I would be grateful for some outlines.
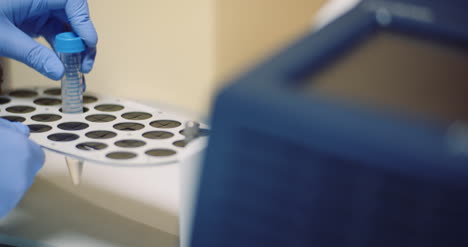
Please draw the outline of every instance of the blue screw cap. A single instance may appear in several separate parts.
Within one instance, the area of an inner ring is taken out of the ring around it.
[[[55,47],[56,51],[63,53],[76,53],[83,52],[85,49],[85,45],[81,38],[74,33],[72,32],[64,32],[66,33],[61,33],[57,35],[56,34],[55,43]]]

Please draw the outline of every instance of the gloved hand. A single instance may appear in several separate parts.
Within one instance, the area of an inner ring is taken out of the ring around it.
[[[84,53],[82,64],[82,72],[86,73],[90,72],[93,66],[96,54],[97,34],[89,16],[88,5],[86,0],[0,0],[0,56],[9,57],[24,63],[46,76],[54,80],[59,80],[63,75],[64,71],[64,67],[55,52],[31,39],[42,35],[54,48],[55,36],[59,33],[69,31],[69,27],[82,38],[88,49]]]
[[[0,119],[0,218],[4,217],[7,213],[15,207],[29,187],[32,185],[35,176],[42,166],[44,162],[44,151],[36,144],[28,139],[29,129],[25,124],[10,122],[4,119]]]

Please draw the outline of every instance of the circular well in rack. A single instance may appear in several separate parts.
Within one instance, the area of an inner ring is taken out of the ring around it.
[[[171,156],[177,153],[176,152],[176,151],[168,149],[153,149],[145,152],[145,154],[150,155],[148,156],[159,157],[164,157]]]
[[[16,90],[9,93],[9,95],[13,97],[24,98],[29,98],[37,96],[38,94],[37,92],[30,90]]]
[[[95,106],[95,109],[99,111],[108,112],[114,112],[119,111],[125,108],[123,106],[116,104],[100,104],[102,105]]]
[[[122,117],[128,120],[144,120],[148,119],[152,117],[152,114],[144,112],[130,112],[122,114]]]
[[[130,148],[135,148],[140,147],[146,145],[146,143],[142,141],[134,139],[128,139],[124,140],[121,140],[114,143],[115,145],[119,147]]]
[[[113,159],[122,160],[129,159],[133,158],[137,156],[135,153],[129,152],[113,152],[106,155],[106,157]]]
[[[90,110],[86,107],[83,107],[83,113],[87,112],[88,111]],[[61,112],[63,112],[61,107],[59,110]],[[78,113],[71,113],[74,114],[80,114]],[[65,114],[67,114],[66,112]]]
[[[89,125],[85,123],[79,122],[66,122],[58,125],[58,128],[65,130],[76,131],[85,129],[89,127]]]
[[[9,103],[11,100],[9,98],[5,97],[0,97],[0,105]]]
[[[181,147],[182,148],[186,146],[187,144],[184,140],[181,140],[173,142],[173,145],[177,147]]]
[[[6,112],[7,111],[11,113],[21,114],[28,113],[32,112],[36,110],[34,107],[21,105],[16,105],[18,106],[13,106],[6,108]]]
[[[125,131],[134,131],[139,130],[145,127],[144,126],[144,125],[138,123],[128,122],[122,122],[124,123],[120,123],[113,125],[114,128],[118,130]]]
[[[52,114],[39,114],[31,117],[32,120],[39,122],[52,122],[60,120],[62,117],[60,115]]]
[[[32,125],[28,125],[29,129],[30,129],[30,133],[43,133],[48,131],[52,129],[52,127],[47,125],[41,124],[30,124]]]
[[[44,91],[44,93],[48,95],[56,96],[60,96],[61,94],[61,89],[59,88],[51,88]]]
[[[181,124],[180,122],[173,120],[157,120],[150,123],[151,126],[157,128],[162,128],[166,129],[179,127]]]
[[[87,120],[91,122],[101,123],[114,121],[116,118],[115,116],[107,114],[92,114],[94,115],[90,115],[86,116],[86,120]]]
[[[104,130],[99,130],[97,131],[92,131],[85,134],[88,137],[94,139],[109,139],[114,137],[118,135],[117,134],[113,132]]]
[[[34,99],[34,103],[38,105],[44,106],[48,106],[59,105],[63,102],[59,99],[53,98],[39,98],[35,100]]]
[[[98,142],[84,142],[79,144],[75,147],[81,150],[91,151],[96,150],[101,150],[107,148],[107,144]]]
[[[26,119],[24,117],[16,116],[3,116],[0,118],[3,118],[11,122],[24,122]]]
[[[78,135],[70,133],[55,133],[57,134],[52,134],[47,137],[50,140],[58,142],[67,142],[76,140],[80,137]]]
[[[162,131],[151,131],[143,134],[143,137],[150,139],[166,139],[170,138],[174,136],[175,135],[170,132]]]
[[[95,96],[84,95],[83,98],[83,103],[86,104],[93,103],[98,101],[98,98],[94,97]]]

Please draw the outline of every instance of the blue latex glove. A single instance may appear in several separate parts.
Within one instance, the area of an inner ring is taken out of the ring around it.
[[[24,194],[32,184],[35,176],[42,166],[45,157],[42,149],[35,143],[28,139],[29,129],[25,124],[10,122],[4,119],[0,119],[0,218],[4,217],[6,214],[16,206]]]
[[[84,53],[82,64],[82,72],[86,73],[90,72],[93,66],[96,54],[97,34],[89,16],[88,5],[86,0],[0,0],[0,56],[9,57],[24,63],[46,76],[54,80],[58,80],[64,75],[64,67],[55,52],[33,40],[36,37],[43,35],[53,48],[55,37],[58,33],[69,31],[68,26],[83,39],[88,49]]]

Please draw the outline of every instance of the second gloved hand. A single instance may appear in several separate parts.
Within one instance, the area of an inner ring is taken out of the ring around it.
[[[46,76],[54,80],[58,80],[63,76],[64,70],[63,65],[55,53],[50,49],[38,43],[32,39],[39,36],[44,36],[53,47],[55,36],[59,33],[69,31],[73,31],[81,37],[87,46],[87,50],[84,53],[82,64],[82,72],[86,73],[90,72],[93,66],[96,54],[97,34],[89,16],[88,6],[86,0],[0,0],[0,56],[9,57],[24,63]],[[72,30],[67,30],[67,26],[70,26]]]
[[[3,217],[16,206],[25,193],[32,184],[35,176],[42,166],[44,162],[44,152],[37,144],[28,139],[29,131],[28,127],[20,123],[12,123],[0,118],[0,206],[0,218]]]

